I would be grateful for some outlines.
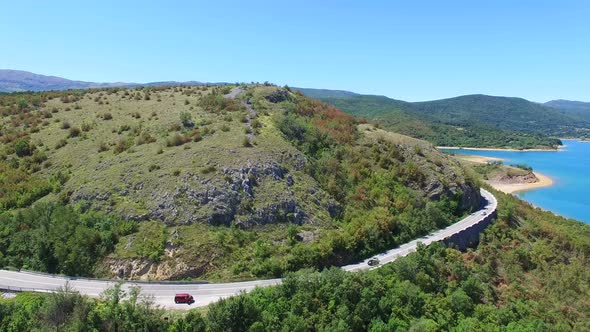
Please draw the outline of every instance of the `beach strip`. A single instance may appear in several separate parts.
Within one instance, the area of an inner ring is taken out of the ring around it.
[[[482,148],[466,147],[440,146],[435,147],[440,150],[458,150],[489,151],[496,151],[519,152],[557,152],[562,151],[564,146],[561,146],[556,149],[522,149],[500,148]]]
[[[532,183],[528,183],[506,184],[490,182],[486,181],[487,183],[497,190],[509,194],[535,189],[546,187],[553,185],[554,181],[547,176],[541,173],[537,172],[533,172],[539,181]]]

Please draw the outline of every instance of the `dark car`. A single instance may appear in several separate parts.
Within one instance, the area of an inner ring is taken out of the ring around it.
[[[376,266],[380,264],[378,263],[380,263],[378,258],[372,258],[366,263],[370,266]]]
[[[176,304],[185,303],[190,305],[191,304],[195,302],[195,301],[192,295],[188,294],[176,294],[174,300]]]

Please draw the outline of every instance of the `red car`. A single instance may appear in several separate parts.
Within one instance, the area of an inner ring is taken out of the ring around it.
[[[183,303],[191,304],[195,302],[195,301],[192,295],[188,294],[176,294],[174,300],[176,304]]]

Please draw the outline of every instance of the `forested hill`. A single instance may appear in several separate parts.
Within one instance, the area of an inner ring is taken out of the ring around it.
[[[483,95],[470,95],[441,100],[413,103],[388,98],[383,96],[363,95],[346,96],[342,94],[338,96],[328,93],[321,95],[316,89],[314,96],[351,114],[372,120],[390,130],[418,138],[428,140],[437,145],[452,146],[528,148],[550,147],[561,144],[557,137],[585,137],[590,131],[590,121],[574,113],[567,113],[556,109],[519,98],[499,97]],[[301,90],[311,95],[310,89]]]
[[[590,121],[590,102],[586,102],[565,100],[553,100],[543,104],[545,105],[559,110],[565,112],[575,114],[586,119]]]

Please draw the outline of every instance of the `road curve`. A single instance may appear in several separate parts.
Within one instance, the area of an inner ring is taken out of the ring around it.
[[[271,279],[244,282],[224,283],[199,283],[131,282],[126,282],[122,285],[122,289],[127,289],[131,286],[141,286],[142,294],[153,297],[156,304],[172,309],[189,309],[198,306],[204,306],[223,298],[239,294],[241,292],[247,292],[255,288],[280,284],[281,279]],[[481,188],[481,194],[487,203],[479,210],[456,223],[422,238],[415,240],[367,259],[362,262],[341,267],[343,270],[351,272],[377,268],[415,251],[419,243],[428,244],[438,241],[442,241],[483,221],[490,215],[495,214],[497,207],[497,200],[492,194]],[[22,272],[0,270],[0,289],[18,291],[52,292],[68,282],[70,286],[85,295],[97,297],[106,289],[113,286],[118,281],[66,277],[32,272]],[[195,298],[196,302],[190,306],[183,304],[175,304],[173,300],[176,293],[191,293]],[[373,258],[377,258],[380,263],[376,266],[369,266],[368,261]]]

